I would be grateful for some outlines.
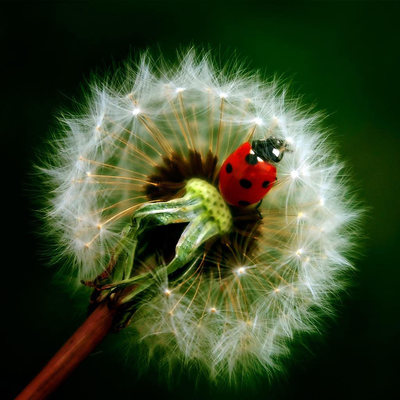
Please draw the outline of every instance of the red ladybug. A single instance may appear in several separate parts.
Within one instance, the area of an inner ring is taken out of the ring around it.
[[[221,168],[219,175],[219,190],[227,203],[234,206],[247,206],[253,204],[259,203],[263,198],[271,189],[276,180],[276,168],[271,162],[278,162],[282,159],[284,151],[286,150],[286,144],[281,140],[273,137],[263,140],[256,140],[251,143],[247,142],[243,144],[226,159]]]

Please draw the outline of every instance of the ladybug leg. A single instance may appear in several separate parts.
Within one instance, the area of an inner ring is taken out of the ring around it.
[[[261,220],[262,219],[263,219],[262,215],[259,210],[259,208],[261,205],[263,201],[263,200],[262,198],[256,206],[255,209],[258,213]]]

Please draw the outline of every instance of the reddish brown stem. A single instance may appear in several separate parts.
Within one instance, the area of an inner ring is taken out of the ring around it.
[[[19,395],[15,400],[42,400],[46,398],[59,387],[59,386],[75,369],[95,348],[104,338],[111,329],[115,312],[113,309],[108,308],[107,303],[105,302],[98,306],[86,320],[41,371]]]

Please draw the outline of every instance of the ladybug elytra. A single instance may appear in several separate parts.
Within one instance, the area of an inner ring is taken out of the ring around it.
[[[238,148],[226,159],[221,168],[219,175],[219,190],[227,203],[234,206],[250,206],[248,205],[259,203],[263,198],[271,189],[276,180],[276,168],[271,162],[277,163],[281,160],[286,149],[285,141],[272,137],[267,138],[267,139],[244,143]]]

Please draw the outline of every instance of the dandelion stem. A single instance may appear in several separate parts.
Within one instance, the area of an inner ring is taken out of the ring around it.
[[[17,397],[16,400],[41,400],[45,399],[57,389],[64,381],[78,366],[96,347],[105,337],[112,327],[113,320],[116,310],[108,307],[107,302],[102,302],[69,339],[64,345],[53,357],[42,370]]]

